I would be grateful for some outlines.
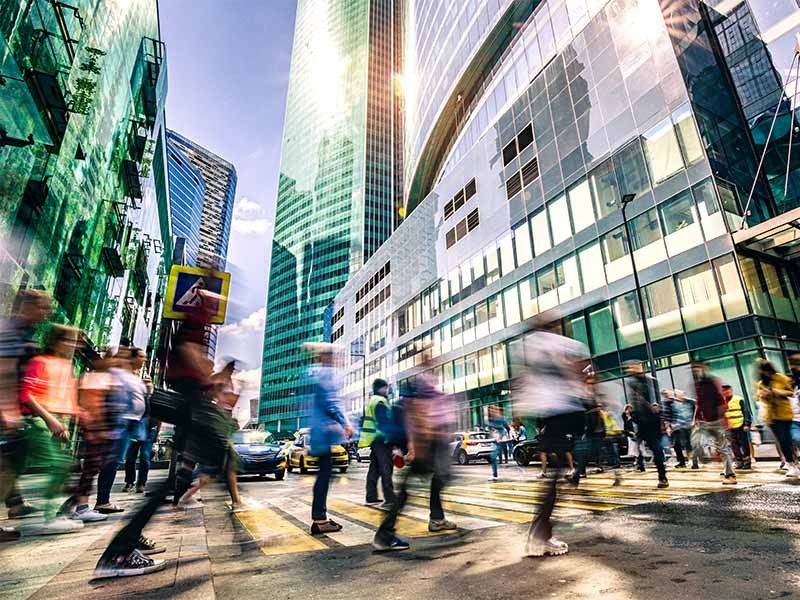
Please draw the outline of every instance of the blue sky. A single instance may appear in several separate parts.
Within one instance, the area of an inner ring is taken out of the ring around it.
[[[167,103],[167,125],[233,163],[238,172],[238,186],[228,254],[228,269],[232,274],[231,298],[226,325],[220,330],[217,357],[230,356],[241,360],[245,379],[254,384],[260,363],[272,227],[280,157],[280,149],[296,4],[296,0],[163,0],[159,3],[162,36],[167,48],[169,87]],[[258,393],[250,386],[248,393]]]

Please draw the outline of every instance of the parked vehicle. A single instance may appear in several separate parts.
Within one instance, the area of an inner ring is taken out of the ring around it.
[[[286,462],[281,445],[274,440],[269,432],[253,430],[240,430],[233,434],[233,447],[238,457],[237,470],[238,475],[258,475],[263,477],[269,474],[274,475],[276,480],[281,480],[285,477]]]
[[[310,441],[310,428],[304,428],[296,432],[294,441],[289,444],[285,450],[286,458],[286,469],[291,473],[296,468],[303,474],[318,468],[317,458],[309,455]],[[349,456],[347,451],[342,445],[335,445],[331,447],[333,466],[338,468],[341,473],[345,473],[349,465]]]
[[[491,454],[494,452],[496,443],[490,433],[483,431],[476,432],[457,432],[452,435],[450,446],[452,459],[460,465],[466,465],[475,460],[485,460],[490,462]]]

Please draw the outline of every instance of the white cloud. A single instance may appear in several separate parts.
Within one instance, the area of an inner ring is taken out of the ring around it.
[[[233,379],[240,390],[240,396],[248,399],[258,394],[260,388],[261,370],[260,368],[236,372]]]
[[[240,235],[263,235],[267,233],[272,226],[272,222],[265,218],[246,220],[235,218],[234,219],[231,226],[234,232]]]
[[[261,333],[264,328],[266,312],[266,308],[263,307],[237,322],[226,325],[219,328],[219,333],[233,336],[247,334],[254,332]]]
[[[257,202],[253,201],[246,197],[242,197],[234,206],[234,218],[244,217],[249,215],[254,216],[258,216],[263,213],[263,209]]]

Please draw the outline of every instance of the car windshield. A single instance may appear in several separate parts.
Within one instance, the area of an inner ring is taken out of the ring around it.
[[[233,433],[233,443],[237,444],[256,445],[275,443],[270,432],[266,431],[246,430],[241,430]]]
[[[470,439],[477,440],[487,440],[491,439],[490,435],[487,433],[481,432],[477,432],[479,433],[473,433],[469,434]]]

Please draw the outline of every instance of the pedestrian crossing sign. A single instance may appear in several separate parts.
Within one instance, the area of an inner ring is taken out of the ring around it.
[[[171,269],[166,292],[165,304],[163,314],[164,318],[181,320],[185,318],[188,313],[200,306],[205,306],[211,315],[210,324],[222,324],[225,320],[230,282],[230,273],[184,266],[174,265]]]

